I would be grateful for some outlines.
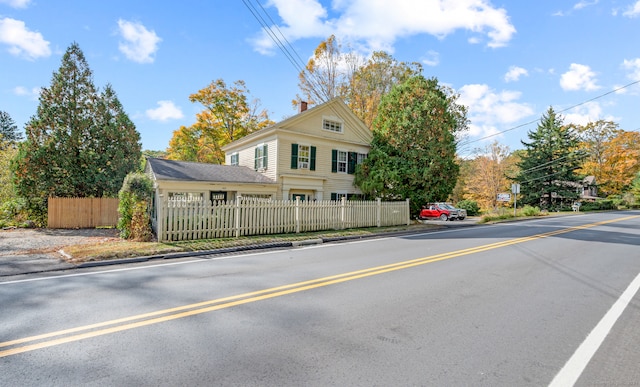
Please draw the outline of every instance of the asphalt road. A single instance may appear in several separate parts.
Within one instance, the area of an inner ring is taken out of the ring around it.
[[[21,386],[162,385],[404,385],[457,386],[630,385],[640,382],[640,276],[640,212],[613,212],[455,229],[427,234],[306,247],[253,254],[203,257],[160,263],[121,266],[0,282],[0,384]]]

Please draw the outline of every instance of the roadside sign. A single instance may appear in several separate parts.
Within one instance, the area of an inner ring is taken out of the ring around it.
[[[511,194],[509,193],[498,193],[497,196],[497,201],[502,202],[510,202],[511,200]]]
[[[520,185],[518,184],[512,184],[511,189],[513,194],[519,194],[520,192]]]

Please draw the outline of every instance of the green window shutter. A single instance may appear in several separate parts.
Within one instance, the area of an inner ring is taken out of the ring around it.
[[[354,174],[357,160],[357,153],[355,152],[348,152],[348,166],[347,170],[348,174]]]
[[[291,169],[297,169],[298,161],[298,144],[292,144],[291,149]]]
[[[268,145],[266,144],[264,145],[263,146],[264,163],[263,165],[266,170],[268,167]]]
[[[257,170],[258,168],[258,150],[257,146],[254,150],[254,170]]]
[[[310,170],[314,171],[316,168],[316,148],[315,146],[311,146],[310,149]]]
[[[337,173],[337,159],[338,151],[334,149],[332,151],[332,162],[331,169],[333,173]]]
[[[332,201],[336,201],[337,199],[337,194],[335,193],[331,193],[331,199]]]

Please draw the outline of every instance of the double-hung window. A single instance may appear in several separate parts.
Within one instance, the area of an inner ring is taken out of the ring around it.
[[[234,153],[230,155],[230,165],[236,166],[239,165],[239,155],[238,153]]]
[[[293,143],[291,149],[291,169],[306,169],[314,171],[316,167],[316,146],[304,145],[297,144]]]
[[[310,156],[310,146],[306,145],[299,145],[298,148],[298,168],[301,169],[307,169],[309,168]]]
[[[337,173],[343,173],[354,174],[358,158],[358,154],[355,152],[350,152],[333,149],[332,152],[332,172]]]
[[[268,152],[266,144],[261,144],[257,146],[256,146],[255,150],[254,169],[257,170],[262,170],[267,169],[267,159],[268,161],[267,154]]]
[[[346,173],[347,171],[347,152],[343,151],[337,151],[337,172],[342,173]]]

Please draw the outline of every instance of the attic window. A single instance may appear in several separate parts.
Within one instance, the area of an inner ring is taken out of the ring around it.
[[[323,129],[339,133],[342,133],[343,131],[342,123],[337,121],[325,119],[323,119]]]

